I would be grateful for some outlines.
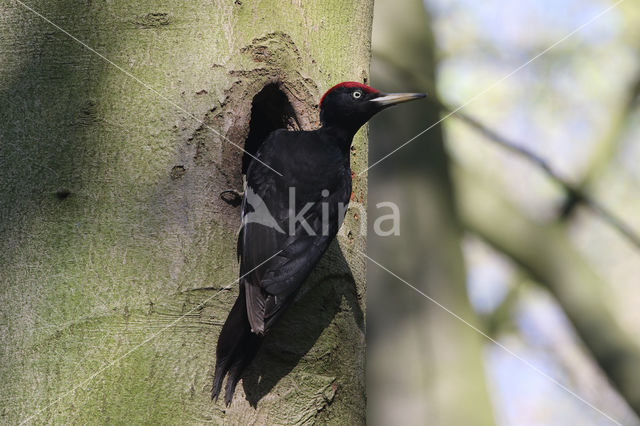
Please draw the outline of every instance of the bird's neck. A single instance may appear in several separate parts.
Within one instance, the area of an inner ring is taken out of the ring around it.
[[[358,129],[347,129],[343,127],[339,126],[335,126],[328,124],[324,124],[318,131],[328,136],[327,140],[335,144],[346,154],[348,154],[354,136]]]

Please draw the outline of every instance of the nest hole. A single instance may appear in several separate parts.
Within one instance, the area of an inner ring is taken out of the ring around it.
[[[269,83],[253,97],[252,104],[249,131],[244,148],[245,152],[242,159],[242,173],[246,174],[249,164],[253,159],[251,155],[255,156],[261,145],[270,133],[276,129],[285,128],[291,130],[296,130],[300,129],[298,118],[294,109],[285,94],[277,83]]]

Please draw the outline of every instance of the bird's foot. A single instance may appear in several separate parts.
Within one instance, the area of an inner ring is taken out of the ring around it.
[[[236,207],[240,205],[244,194],[243,193],[233,189],[229,189],[221,192],[219,196],[224,201],[231,206]]]

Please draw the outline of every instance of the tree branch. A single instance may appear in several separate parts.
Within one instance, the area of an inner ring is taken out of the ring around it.
[[[625,131],[628,127],[633,111],[637,108],[640,97],[640,73],[637,73],[635,77],[628,86],[626,93],[621,106],[612,115],[611,124],[609,130],[603,139],[600,140],[593,151],[589,163],[579,184],[580,188],[588,188],[603,172],[613,156],[620,141]]]
[[[491,141],[535,165],[540,169],[550,178],[565,190],[568,200],[563,211],[564,215],[568,214],[574,205],[582,204],[615,229],[640,250],[640,236],[626,223],[598,201],[588,194],[582,189],[569,182],[561,176],[540,156],[521,145],[510,140],[468,115],[436,100],[441,109],[449,114],[454,111],[453,116],[469,126]]]
[[[561,223],[540,224],[522,215],[514,206],[487,187],[480,184],[479,180],[460,167],[453,168],[460,217],[463,224],[468,230],[478,235],[495,248],[511,258],[536,280],[548,288],[560,304],[588,349],[602,369],[636,413],[640,413],[640,388],[636,383],[640,373],[640,349],[634,339],[618,324],[606,302],[606,284],[576,250],[566,234],[566,227]]]

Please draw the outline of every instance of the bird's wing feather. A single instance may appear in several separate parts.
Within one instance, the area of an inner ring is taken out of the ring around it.
[[[242,249],[240,253],[242,284],[245,286],[248,318],[254,332],[263,333],[269,329],[283,311],[292,301],[301,285],[328,247],[337,232],[341,222],[339,204],[348,202],[351,190],[349,166],[337,165],[330,187],[328,196],[322,198],[320,186],[315,192],[318,196],[309,198],[310,205],[303,217],[313,232],[309,232],[298,221],[293,233],[289,233],[289,198],[288,189],[279,187],[278,176],[270,170],[254,161],[249,168],[247,175],[247,186],[243,203],[243,225],[240,236]],[[325,220],[329,225],[323,234],[322,203],[328,203],[324,213],[329,215]],[[253,271],[262,261],[266,263]],[[245,276],[248,271],[252,272]]]

